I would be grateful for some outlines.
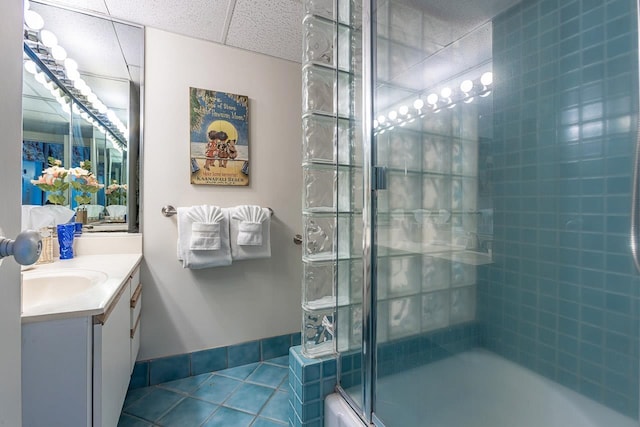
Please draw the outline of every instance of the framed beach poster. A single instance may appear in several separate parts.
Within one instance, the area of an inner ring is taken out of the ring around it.
[[[190,87],[190,160],[191,184],[197,184],[239,186],[247,186],[249,182],[248,97],[241,95]]]

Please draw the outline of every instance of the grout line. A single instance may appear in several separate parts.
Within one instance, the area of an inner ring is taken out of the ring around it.
[[[227,41],[228,34],[231,22],[235,10],[236,0],[230,0],[228,6],[222,33],[221,42],[226,45]]]

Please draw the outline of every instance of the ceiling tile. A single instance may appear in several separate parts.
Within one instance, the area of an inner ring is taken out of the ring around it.
[[[175,0],[105,0],[110,13],[113,17],[180,34],[221,43],[226,15],[230,0],[193,0],[176,2]]]
[[[85,11],[101,13],[102,14],[108,14],[108,11],[104,2],[104,0],[49,0],[48,3],[55,5],[59,5],[65,7],[70,7]]]
[[[276,0],[272,1],[254,0],[237,0],[232,17],[226,41],[228,45],[237,47],[297,62],[301,62],[302,50],[302,31],[303,5],[297,0]]]

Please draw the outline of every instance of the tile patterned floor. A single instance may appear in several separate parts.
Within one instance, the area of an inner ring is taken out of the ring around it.
[[[262,362],[245,365],[128,391],[118,427],[150,427],[154,426],[175,427],[279,427],[286,426],[288,422],[288,355]]]

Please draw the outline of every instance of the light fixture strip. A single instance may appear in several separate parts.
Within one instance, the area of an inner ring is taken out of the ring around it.
[[[83,103],[67,86],[63,81],[64,77],[60,78],[49,68],[36,52],[25,42],[24,45],[24,51],[27,55],[38,67],[42,72],[46,74],[48,78],[74,102],[91,117],[109,132],[116,142],[122,146],[122,148],[126,148],[127,144],[123,140],[122,135],[112,129],[115,125],[107,118],[106,120],[108,124]]]
[[[110,124],[106,124],[104,120],[97,115],[82,102],[61,80],[53,71],[49,69],[39,55],[33,51],[29,45],[25,41],[24,46],[24,51],[26,54],[50,80],[54,83],[77,105],[104,128],[108,132],[109,132],[116,142],[124,148],[128,145],[122,141],[122,136],[116,133],[112,128],[113,124],[107,119]]]

